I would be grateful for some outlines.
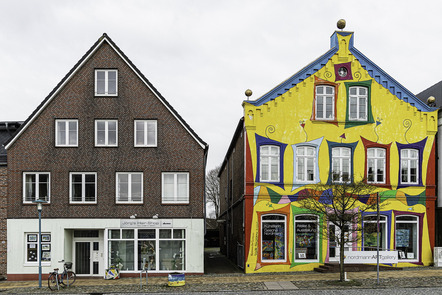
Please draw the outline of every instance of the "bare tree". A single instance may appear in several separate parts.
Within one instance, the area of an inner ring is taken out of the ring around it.
[[[214,209],[215,217],[218,220],[219,212],[220,199],[219,196],[220,196],[219,179],[218,175],[220,170],[220,166],[217,166],[217,167],[209,171],[206,176],[206,202],[212,204]]]
[[[318,222],[318,229],[322,236],[326,239],[334,240],[339,249],[340,273],[340,281],[345,281],[344,266],[344,250],[346,245],[350,245],[361,240],[362,236],[363,222],[361,217],[363,212],[377,210],[377,195],[373,194],[376,187],[370,185],[363,181],[359,182],[334,182],[330,184],[316,184],[311,187],[306,194],[300,197],[300,206],[317,215],[322,216],[322,222]],[[373,233],[373,223],[365,225],[371,227],[363,230]],[[335,230],[329,230],[332,223]]]

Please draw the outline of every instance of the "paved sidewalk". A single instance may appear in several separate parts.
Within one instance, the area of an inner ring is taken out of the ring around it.
[[[186,292],[199,291],[211,291],[216,292],[230,290],[272,290],[308,288],[323,288],[318,282],[337,281],[339,278],[339,273],[294,272],[296,273],[287,273],[245,274],[235,273],[227,274],[187,275],[185,278],[186,286],[182,287],[167,287],[168,277],[149,277],[147,287],[144,277],[142,282],[144,286],[140,287],[140,278],[124,278],[117,280],[105,280],[101,278],[94,279],[78,278],[73,286],[59,291],[64,293],[125,292],[175,292],[182,290]],[[382,281],[394,280],[390,283],[395,285],[413,281],[416,287],[429,278],[434,278],[432,284],[440,285],[442,281],[442,269],[430,267],[421,268],[420,267],[394,271],[384,271],[379,274]],[[48,293],[47,280],[42,281],[43,288],[38,290],[38,281],[0,281],[0,291],[6,293]],[[377,272],[348,272],[347,277],[352,280],[376,280],[377,276]],[[373,282],[368,285],[373,285]]]

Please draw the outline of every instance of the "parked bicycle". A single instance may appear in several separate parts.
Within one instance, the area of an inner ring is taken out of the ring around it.
[[[64,265],[64,271],[61,273],[58,272],[60,268],[55,268],[53,272],[51,272],[48,278],[48,285],[49,289],[54,290],[59,290],[60,285],[63,287],[67,286],[68,287],[72,285],[75,282],[76,278],[76,274],[71,270],[69,269],[72,269],[72,262],[65,262]],[[58,262],[60,262],[61,263],[65,261],[64,260]]]

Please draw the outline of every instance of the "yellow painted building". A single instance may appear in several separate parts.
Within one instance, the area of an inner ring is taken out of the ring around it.
[[[227,155],[220,172],[222,208],[222,218],[226,221],[222,232],[226,246],[222,246],[230,257],[235,258],[247,273],[310,270],[326,262],[338,261],[339,253],[333,240],[322,237],[317,223],[324,221],[299,205],[299,197],[320,184],[364,181],[373,186],[373,193],[381,195],[381,249],[398,252],[399,266],[429,265],[432,261],[432,250],[434,246],[435,192],[435,135],[437,131],[437,110],[426,105],[354,47],[354,32],[336,31],[331,37],[331,49],[312,63],[255,101],[243,101],[244,116],[239,125]],[[346,246],[348,251],[366,250],[372,241],[366,239]],[[243,167],[242,181],[235,184],[234,165]],[[376,211],[363,213],[362,227],[372,221]],[[242,147],[243,156],[239,166],[233,154],[238,151],[238,146]],[[356,208],[363,208],[369,197],[362,196]],[[236,229],[243,224],[243,235]],[[236,242],[237,251],[228,245]]]

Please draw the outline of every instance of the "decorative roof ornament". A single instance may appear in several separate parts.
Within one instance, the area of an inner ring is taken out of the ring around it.
[[[339,21],[338,19],[337,25],[338,29],[342,30],[344,29],[346,25],[346,21],[344,19],[340,19]]]
[[[247,100],[249,100],[249,98],[252,94],[252,90],[248,89],[245,91],[245,95],[247,96]]]

